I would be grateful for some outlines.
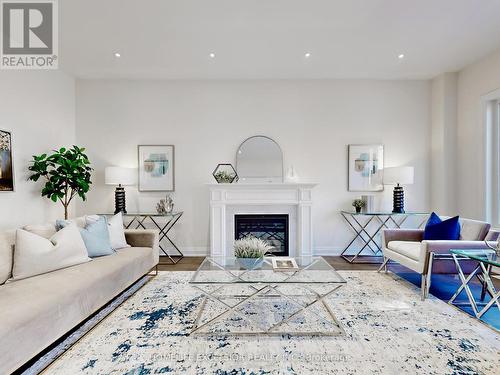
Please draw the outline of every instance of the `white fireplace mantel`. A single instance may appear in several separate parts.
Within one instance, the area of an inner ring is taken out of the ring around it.
[[[235,183],[233,184],[208,184],[210,195],[210,255],[214,257],[227,257],[232,256],[232,250],[234,239],[234,215],[239,213],[272,214],[280,214],[285,213],[289,214],[289,233],[291,238],[290,245],[290,256],[312,256],[313,237],[312,230],[312,190],[318,184],[312,183]]]

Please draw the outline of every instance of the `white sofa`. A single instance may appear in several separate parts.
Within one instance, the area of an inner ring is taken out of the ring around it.
[[[96,258],[89,262],[21,280],[0,284],[0,374],[10,374],[81,323],[155,267],[159,261],[158,232],[151,230],[126,230],[127,243],[133,247],[120,249],[113,255]],[[0,232],[0,281],[10,276],[12,268],[12,257],[15,240],[15,231]]]

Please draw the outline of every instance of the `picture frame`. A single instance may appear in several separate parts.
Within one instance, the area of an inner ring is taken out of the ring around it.
[[[384,187],[383,182],[384,154],[384,146],[381,144],[350,144],[348,147],[348,191],[359,192],[368,192],[383,191]]]
[[[175,191],[175,145],[138,145],[138,190],[142,192],[171,192]]]
[[[15,192],[15,181],[14,170],[13,155],[13,151],[12,132],[5,130],[0,130],[0,192]]]
[[[286,257],[274,257],[270,260],[272,260],[272,266],[274,271],[295,271],[299,269],[299,268],[295,259],[294,258]]]

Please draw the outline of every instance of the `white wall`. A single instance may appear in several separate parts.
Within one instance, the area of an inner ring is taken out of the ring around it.
[[[432,209],[441,214],[451,216],[456,215],[456,160],[457,156],[456,152],[457,136],[457,91],[458,73],[445,73],[432,80],[432,100],[431,111],[432,115],[431,146],[431,205]]]
[[[15,178],[15,192],[0,192],[0,229],[12,228],[29,223],[39,223],[63,217],[63,209],[61,205],[53,203],[47,199],[40,196],[41,184],[27,181],[28,174],[27,167],[32,155],[39,154],[64,145],[73,145],[75,138],[75,80],[60,71],[0,71],[0,129],[13,131],[13,155]]]
[[[86,147],[95,168],[94,184],[87,203],[78,205],[78,213],[113,212],[113,187],[103,185],[103,169],[107,165],[137,166],[137,144],[174,144],[176,148],[176,190],[174,197],[177,209],[186,211],[175,232],[177,243],[190,253],[205,253],[208,245],[208,195],[205,183],[212,181],[211,172],[219,162],[232,162],[239,143],[249,136],[263,134],[274,138],[284,149],[285,166],[294,165],[301,179],[319,182],[315,192],[314,221],[315,251],[323,253],[339,251],[350,235],[339,214],[340,209],[349,209],[351,200],[360,194],[347,192],[347,145],[351,143],[384,143],[386,166],[415,165],[415,184],[407,188],[407,209],[412,210],[427,210],[430,206],[429,176],[430,164],[430,83],[426,81],[368,81],[346,80],[324,81],[131,81],[77,80],[76,140],[78,144]],[[153,211],[156,202],[162,197],[162,193],[138,193],[136,188],[127,188],[127,206],[129,211]],[[384,193],[377,194],[385,208],[392,208],[392,190],[389,186]]]
[[[483,120],[481,97],[492,91],[500,88],[500,50],[494,54],[480,61],[465,68],[459,72],[458,81],[458,104],[457,179],[457,205],[458,211],[461,216],[479,219],[486,219],[485,200],[485,128]]]

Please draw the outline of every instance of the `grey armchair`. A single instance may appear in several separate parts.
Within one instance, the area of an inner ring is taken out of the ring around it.
[[[395,261],[421,275],[422,300],[428,296],[431,281],[431,276],[433,272],[442,273],[455,273],[456,269],[454,263],[450,260],[443,260],[438,262],[434,262],[435,254],[450,254],[450,249],[481,249],[486,248],[484,241],[496,241],[499,235],[499,231],[490,231],[490,224],[485,222],[467,219],[460,219],[461,231],[460,240],[454,241],[449,241],[423,240],[424,229],[385,229],[382,234],[382,246],[384,261],[379,270],[385,269],[387,272],[387,264],[389,260]]]

